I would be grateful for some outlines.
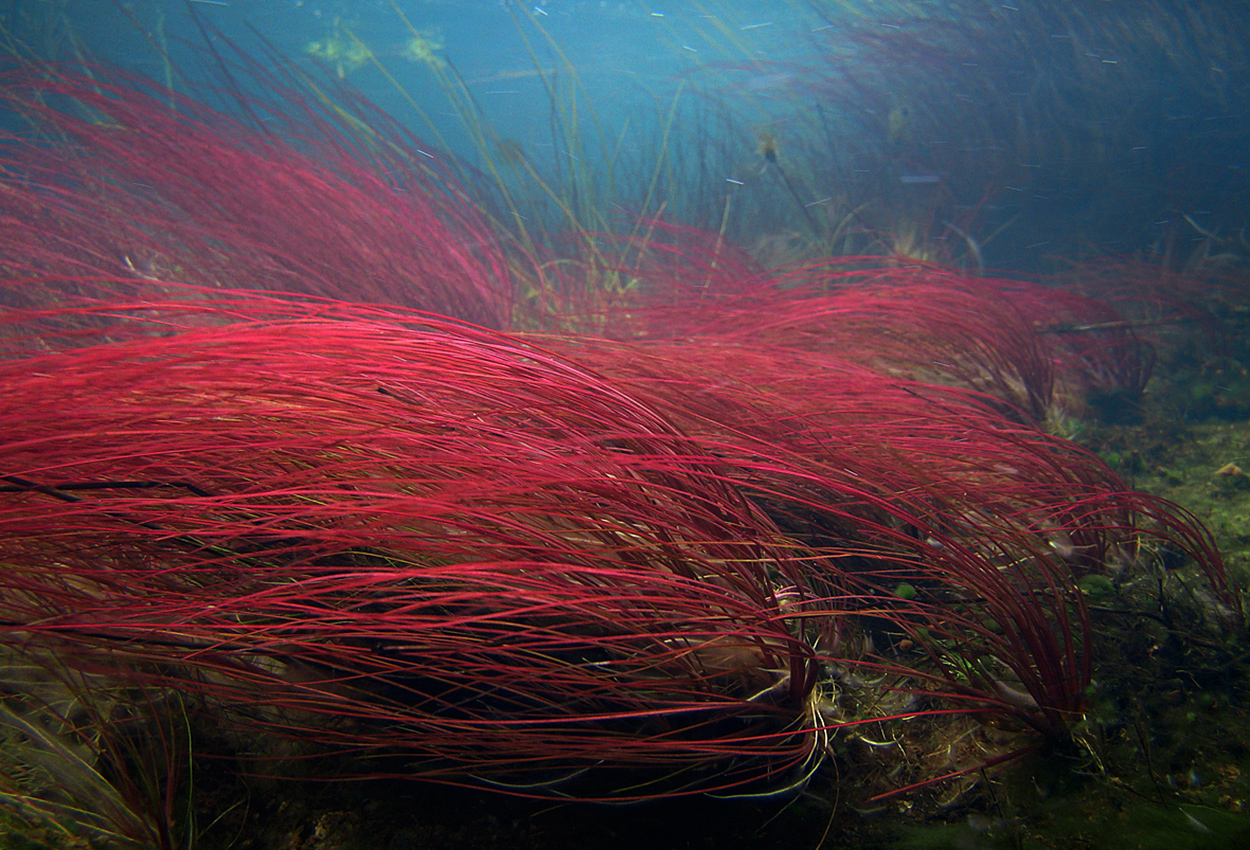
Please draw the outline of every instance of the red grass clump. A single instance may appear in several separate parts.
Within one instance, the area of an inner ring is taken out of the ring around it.
[[[1200,556],[1219,592],[1223,573],[1202,529],[1158,501],[1124,493],[1110,471],[1072,445],[1003,419],[982,396],[881,375],[819,354],[709,340],[640,344],[503,337],[436,317],[331,302],[301,303],[187,288],[172,300],[79,299],[57,307],[9,312],[28,350],[82,323],[69,348],[16,356],[0,365],[7,391],[0,530],[6,638],[51,648],[85,670],[197,694],[236,723],[277,733],[307,748],[376,757],[351,770],[463,781],[476,777],[532,794],[595,767],[577,794],[630,797],[799,783],[819,762],[829,730],[900,716],[956,712],[1003,719],[1058,737],[1080,711],[1089,676],[1089,625],[1077,580],[1135,554],[1151,534]],[[610,774],[646,767],[654,777],[631,789]],[[1146,513],[1158,524],[1139,528],[1133,514]]]
[[[9,175],[0,203],[0,248],[10,274],[129,277],[145,283],[170,279],[210,286],[240,287],[313,294],[426,309],[493,328],[511,322],[512,273],[496,234],[440,158],[394,127],[385,139],[343,108],[316,109],[307,92],[282,91],[281,110],[244,99],[251,122],[237,120],[142,78],[99,67],[89,76],[67,70],[19,65],[0,72],[0,106],[21,116],[35,133],[0,133],[0,168]]]
[[[728,463],[738,484],[758,501],[785,533],[805,546],[807,579],[846,596],[846,606],[863,618],[876,618],[881,658],[857,662],[886,666],[885,655],[902,636],[931,655],[946,689],[993,711],[1012,713],[1049,734],[1059,735],[1081,708],[1090,673],[1090,627],[1078,582],[1091,573],[1119,574],[1149,562],[1160,550],[1192,553],[1227,611],[1239,608],[1211,539],[1199,522],[1178,506],[1130,490],[1099,458],[1067,441],[1003,418],[992,397],[893,377],[822,354],[740,345],[713,337],[647,344],[568,342],[571,355],[603,372],[666,415]],[[914,591],[905,601],[896,594],[902,584]]]
[[[233,729],[268,731],[292,746],[270,756],[356,755],[336,771],[495,783],[515,792],[634,798],[716,789],[793,789],[816,769],[832,731],[922,715],[964,715],[1058,740],[1081,713],[1091,668],[1091,628],[1080,579],[1137,567],[1163,547],[1193,556],[1229,616],[1241,613],[1206,530],[1180,508],[1130,491],[1097,457],[1036,427],[1069,399],[1104,382],[1144,385],[1147,355],[1101,304],[1035,285],[860,258],[764,272],[716,236],[652,222],[641,239],[601,240],[594,264],[549,264],[530,272],[543,298],[539,319],[596,336],[506,335],[472,325],[508,326],[514,261],[499,250],[487,221],[415,144],[396,145],[299,100],[276,134],[132,79],[18,70],[0,80],[2,100],[38,125],[40,138],[5,137],[3,342],[0,475],[0,629],[8,646],[52,658],[86,676],[187,694]],[[545,279],[574,267],[619,275],[611,292]],[[1069,333],[1092,322],[1105,331],[1092,337]]]
[[[565,327],[620,339],[680,339],[695,336],[769,349],[832,353],[838,360],[852,360],[890,376],[969,388],[1002,401],[1001,412],[1039,424],[1084,411],[1089,397],[1121,392],[1129,405],[1139,401],[1153,364],[1153,351],[1109,304],[1053,287],[1013,279],[972,276],[939,266],[916,262],[904,265],[872,257],[829,258],[766,271],[752,265],[732,246],[699,230],[651,221],[647,237],[619,239],[620,274],[641,283],[633,290],[610,301],[583,285],[584,296],[564,304]]]
[[[789,779],[816,751],[808,703],[818,669],[778,587],[801,586],[788,545],[756,507],[727,482],[718,462],[647,407],[594,374],[538,348],[443,320],[335,305],[314,309],[217,296],[214,307],[173,305],[165,324],[193,311],[221,319],[247,312],[252,321],[196,327],[156,338],[142,322],[111,328],[108,343],[7,361],[0,546],[7,637],[52,646],[86,668],[200,693],[245,722],[298,740],[362,754],[400,752],[418,776],[531,777],[542,784],[593,765],[662,767],[675,778],[641,794]],[[111,303],[113,316],[141,307],[153,316],[154,304]]]

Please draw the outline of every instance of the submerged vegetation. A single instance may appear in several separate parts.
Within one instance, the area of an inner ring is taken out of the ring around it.
[[[900,2],[867,18],[847,4],[816,4],[818,63],[763,64],[744,35],[710,14],[704,32],[743,54],[743,63],[701,63],[632,128],[611,127],[537,11],[513,8],[549,112],[554,161],[499,131],[435,33],[399,15],[413,55],[454,108],[471,150],[426,142],[365,99],[347,80],[367,67],[395,82],[389,61],[342,22],[299,62],[240,48],[198,17],[212,84],[189,82],[161,30],[130,14],[164,64],[159,80],[98,61],[48,8],[7,24],[11,54],[0,71],[0,655],[0,834],[0,847],[520,847],[817,845],[951,847],[1235,846],[1247,834],[1246,585],[1245,261],[1230,238],[1243,211],[1222,206],[1159,229],[1130,220],[1113,257],[1097,203],[1058,223],[1076,193],[1109,191],[1143,217],[1178,202],[1133,166],[1136,110],[1114,128],[1087,119],[1128,103],[1157,116],[1159,79],[1124,73],[1149,61],[1174,81],[1168,98],[1219,94],[1219,115],[1245,98],[1243,48],[1219,37],[1224,14],[1201,3],[1178,30],[1159,1],[1139,39],[1108,9],[1050,17],[1003,6],[956,22]],[[751,114],[720,86],[760,73],[779,77],[741,90],[746,104],[774,83],[802,96],[799,122],[791,98]],[[664,835],[596,803],[641,803],[672,813]],[[1068,263],[1043,280],[1026,243],[1045,234]],[[1010,54],[1028,59],[1007,82],[967,70]],[[1078,36],[1120,46],[1061,63]],[[982,35],[1014,11],[1014,40],[986,47]],[[41,13],[43,45],[29,50],[17,35]],[[1233,117],[1203,144],[1245,141]],[[1202,33],[1224,67],[1196,71]],[[938,91],[960,93],[954,113],[937,106]],[[627,144],[650,121],[649,146]]]

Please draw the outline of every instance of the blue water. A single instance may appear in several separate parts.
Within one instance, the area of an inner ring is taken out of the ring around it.
[[[320,60],[309,46],[335,39],[360,41],[394,78],[390,80],[371,62],[321,62],[420,131],[454,134],[462,116],[440,111],[441,85],[428,67],[403,55],[411,27],[433,36],[438,58],[451,62],[502,134],[520,135],[545,122],[549,104],[539,75],[574,67],[592,108],[613,126],[631,111],[672,97],[679,85],[690,83],[702,69],[746,65],[754,59],[771,64],[795,60],[805,48],[805,35],[821,23],[812,15],[782,3],[754,2],[707,5],[680,0],[659,3],[553,0],[538,5],[481,0],[474,2],[389,2],[385,0],[158,0],[126,4],[130,18],[108,0],[69,0],[63,16],[92,51],[103,58],[160,78],[166,72],[158,52],[135,24],[157,38],[179,68],[196,65],[203,24],[247,49],[262,39],[286,56],[308,66]],[[760,70],[747,85],[752,94],[785,96],[791,72]],[[433,128],[414,114],[406,96],[417,99],[434,124]]]
[[[1203,242],[1217,250],[1234,247],[1250,208],[1250,53],[1238,32],[1250,31],[1250,4],[1240,2],[1114,4],[1096,0],[1063,3],[960,1],[956,2],[596,0],[418,2],[411,0],[109,0],[9,1],[3,19],[37,50],[70,62],[85,52],[179,86],[220,83],[220,72],[203,47],[228,41],[254,57],[270,52],[306,72],[341,77],[437,149],[480,169],[519,154],[557,194],[565,193],[572,174],[616,185],[596,199],[601,207],[719,227],[747,246],[789,237],[836,252],[877,252],[924,241],[935,259],[1022,269],[1054,267],[1056,258],[1120,252],[1176,260]],[[426,45],[424,56],[412,56],[414,29]]]

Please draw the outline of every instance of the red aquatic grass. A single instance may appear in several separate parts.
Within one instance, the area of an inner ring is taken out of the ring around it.
[[[326,287],[311,283],[302,302],[142,280],[142,275],[17,280],[6,327],[9,442],[4,450],[5,609],[12,639],[47,642],[86,668],[199,694],[242,722],[318,748],[412,761],[411,774],[454,781],[474,777],[536,791],[585,769],[660,768],[660,779],[640,792],[607,783],[591,793],[639,796],[798,782],[818,759],[828,727],[868,721],[825,701],[820,666],[881,675],[923,700],[899,714],[952,711],[1014,719],[1056,738],[1080,711],[1089,675],[1089,622],[1076,581],[1134,555],[1149,534],[1199,556],[1217,594],[1232,600],[1201,527],[1163,503],[1132,495],[1096,458],[1017,421],[1044,416],[1063,351],[1038,330],[1079,311],[1035,286],[965,277],[932,267],[811,264],[766,277],[710,237],[688,252],[690,233],[661,226],[620,263],[639,282],[601,320],[625,341],[502,338],[433,316],[312,299]],[[62,243],[31,264],[85,271]]]
[[[244,728],[277,733],[307,756],[328,750],[362,757],[352,772],[494,782],[521,794],[553,790],[630,799],[710,789],[792,788],[812,771],[835,727],[951,711],[1029,727],[1056,739],[1080,712],[1090,676],[1090,626],[1078,579],[1135,560],[1153,539],[1196,556],[1218,598],[1236,608],[1206,531],[1176,507],[1133,493],[1089,453],[1022,423],[1044,419],[1073,363],[1101,363],[1114,348],[1071,344],[1055,329],[1104,316],[1089,303],[1017,281],[972,278],[936,267],[853,260],[809,264],[766,275],[717,236],[655,223],[617,246],[617,293],[561,285],[562,309],[584,298],[581,320],[619,340],[499,336],[441,316],[324,300],[326,294],[419,307],[477,324],[506,325],[510,272],[486,225],[415,148],[390,156],[380,139],[310,117],[310,135],[265,133],[132,79],[92,82],[60,72],[35,81],[28,72],[7,78],[6,102],[66,144],[8,138],[21,179],[7,181],[7,269],[0,523],[5,641],[49,647],[86,672],[194,694]],[[917,701],[898,710],[862,712],[833,693],[867,694],[869,675]],[[72,99],[99,120],[82,120],[30,94]],[[236,284],[300,294],[300,300],[228,290]]]
[[[590,769],[600,777],[647,766],[657,778],[631,790],[609,778],[568,793],[628,797],[798,783],[816,765],[831,729],[901,715],[953,712],[1012,719],[1056,738],[1079,713],[1089,676],[1089,625],[1077,579],[1131,555],[1150,534],[1200,558],[1216,592],[1232,600],[1205,531],[1168,504],[1130,493],[1102,463],[1073,445],[1003,417],[995,399],[964,389],[923,384],[817,351],[742,342],[741,333],[645,343],[501,336],[435,316],[327,301],[170,286],[162,296],[134,297],[130,281],[79,281],[53,305],[9,311],[10,359],[0,365],[7,391],[0,510],[8,639],[50,646],[88,671],[196,693],[237,722],[313,748],[368,757],[359,770],[442,779],[501,783],[513,792],[538,793]],[[834,700],[820,669],[834,669],[839,690],[864,695],[871,675],[920,702],[864,715]]]
[[[286,113],[250,101],[251,122],[239,121],[144,79],[101,67],[85,73],[17,64],[0,73],[0,103],[36,129],[33,134],[6,133],[0,141],[6,187],[0,206],[6,224],[0,241],[12,269],[46,274],[107,275],[308,293],[417,307],[496,327],[511,321],[511,270],[488,221],[466,198],[448,166],[414,139],[400,135],[384,140],[364,129],[344,110],[313,110],[306,91],[284,90]]]
[[[229,705],[239,720],[303,741],[363,753],[399,751],[417,762],[412,775],[548,776],[600,764],[725,771],[657,786],[656,794],[690,786],[784,779],[814,753],[807,701],[815,679],[814,654],[791,623],[773,583],[802,586],[788,545],[757,508],[715,470],[719,463],[649,409],[581,368],[536,348],[441,320],[329,306],[355,315],[349,323],[272,303],[268,321],[190,327],[171,337],[114,327],[103,344],[7,361],[3,505],[4,617],[11,639],[46,641],[95,672],[133,664],[136,682],[188,689]],[[230,306],[260,319],[265,301],[253,297]],[[166,318],[217,309],[186,303]],[[114,317],[154,304],[110,304]]]
[[[1100,324],[1076,326],[1071,333],[1095,336],[1118,333],[1146,337],[1167,353],[1190,349],[1192,357],[1215,359],[1226,356],[1235,343],[1240,305],[1245,301],[1246,273],[1234,264],[1215,263],[1179,272],[1162,264],[1122,258],[1103,258],[1074,265],[1062,275],[1060,285],[1078,292],[1092,300],[1114,306],[1116,314]]]
[[[728,461],[739,485],[762,501],[771,517],[811,552],[809,572],[849,595],[861,616],[871,607],[914,643],[924,643],[950,689],[1058,734],[1079,710],[1089,678],[1089,626],[1078,583],[1087,573],[1121,570],[1167,546],[1193,555],[1229,612],[1239,609],[1210,536],[1196,519],[1170,503],[1132,492],[1101,460],[1071,443],[1003,418],[993,400],[975,393],[885,377],[865,367],[820,354],[758,348],[713,337],[664,343],[606,345],[582,340],[569,343],[575,354],[666,414]],[[900,583],[920,589],[914,604],[892,595]]]
[[[718,237],[695,229],[654,224],[647,238],[619,239],[620,270],[636,285],[610,303],[590,293],[565,305],[569,327],[621,339],[679,339],[692,335],[711,336],[769,348],[829,351],[892,375],[970,388],[1003,401],[1005,412],[1039,422],[1080,411],[1089,397],[1118,392],[1129,400],[1139,397],[1150,374],[1154,352],[1109,304],[1058,288],[1006,278],[972,276],[936,265],[914,262],[903,264],[867,257],[824,259],[765,272],[745,262]]]
[[[707,304],[649,310],[647,304],[632,314],[641,323],[658,319],[657,327],[638,330],[639,336],[681,336],[692,332],[707,333],[760,346],[835,352],[887,373],[939,382],[954,382],[992,395],[1030,416],[1043,417],[1054,393],[1054,366],[1041,336],[1005,293],[989,284],[936,269],[868,270],[853,267],[798,286],[784,279],[733,298],[710,298]]]

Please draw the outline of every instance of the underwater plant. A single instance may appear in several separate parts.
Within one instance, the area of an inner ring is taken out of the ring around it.
[[[239,94],[240,121],[142,78],[97,66],[85,71],[12,62],[0,76],[0,104],[34,129],[0,135],[8,191],[0,202],[11,224],[0,237],[0,245],[11,259],[6,274],[126,277],[148,282],[171,278],[206,285],[312,293],[416,307],[496,327],[510,324],[513,286],[508,253],[501,248],[499,236],[438,155],[362,103],[325,107],[285,82],[269,78],[264,84],[283,92],[281,105],[273,108]]]
[[[1134,321],[1117,311],[1114,299],[1082,296],[1066,288],[1002,276],[977,276],[929,263],[911,262],[904,265],[872,256],[826,258],[765,269],[717,232],[652,219],[641,238],[600,234],[600,255],[617,257],[616,272],[636,284],[612,300],[590,287],[566,283],[549,288],[569,293],[559,304],[560,328],[623,339],[676,339],[699,334],[788,350],[826,352],[896,376],[969,388],[999,400],[1004,415],[1042,425],[1109,405],[1112,398],[1130,413],[1140,401],[1154,362],[1153,346],[1138,335]]]
[[[182,693],[138,689],[129,683],[67,666],[54,654],[7,639],[4,643],[2,690],[0,694],[0,738],[5,744],[0,760],[0,825],[7,839],[20,830],[31,846],[61,846],[84,842],[96,846],[172,849],[190,844],[196,829],[190,784],[190,725]]]
[[[407,777],[534,796],[623,801],[709,793],[782,800],[800,792],[829,764],[854,767],[857,803],[984,771],[1033,751],[1071,746],[1086,721],[1097,644],[1089,596],[1186,566],[1213,613],[1202,626],[1218,637],[1242,625],[1240,596],[1203,524],[1179,506],[1132,491],[1097,455],[1042,430],[1048,419],[1104,385],[1140,392],[1150,371],[1148,349],[1106,303],[1041,285],[880,258],[823,259],[768,272],[718,231],[640,216],[624,235],[581,228],[541,252],[445,163],[358,100],[306,97],[274,110],[239,96],[246,122],[138,80],[17,66],[4,80],[3,102],[37,131],[6,136],[0,350],[0,646],[48,661],[48,678],[72,678],[97,706],[131,693],[139,735],[184,711],[199,758],[295,777]],[[104,750],[77,759],[84,777],[108,761]],[[175,779],[162,799],[167,815],[181,804]]]
[[[796,233],[802,260],[828,253],[885,254],[961,267],[1053,271],[1071,259],[1151,249],[1176,256],[1198,237],[1208,246],[1237,249],[1237,233],[1245,228],[1246,177],[1239,163],[1250,130],[1245,119],[1250,89],[1244,41],[1232,34],[1247,29],[1244,4],[1155,0],[1138,4],[1132,14],[1099,0],[1019,7],[975,0],[953,4],[882,0],[871,4],[815,1],[805,5],[807,51],[754,51],[738,60],[700,66],[691,85],[744,126],[785,126],[786,170],[804,200],[748,207],[743,197],[730,234],[746,245],[769,233]],[[823,238],[810,238],[812,217],[825,224]]]
[[[350,756],[323,770],[486,784],[517,793],[629,799],[735,788],[765,793],[800,787],[822,762],[836,730],[921,716],[998,717],[1058,740],[1080,714],[1089,677],[1088,624],[1078,581],[1157,539],[1199,558],[1217,593],[1232,598],[1201,529],[1165,504],[1124,492],[1110,471],[1068,444],[1004,419],[978,396],[892,378],[859,366],[721,340],[638,348],[588,339],[523,341],[432,316],[325,301],[291,301],[167,284],[169,296],[134,299],[101,288],[98,298],[8,311],[10,357],[0,367],[8,391],[0,531],[6,637],[140,686],[190,693],[234,728],[291,742],[271,759]],[[1029,750],[1028,736],[991,760]]]
[[[596,765],[604,771],[660,764],[675,782],[619,792],[647,796],[785,777],[813,757],[817,733],[807,714],[815,673],[813,654],[789,622],[786,588],[803,585],[770,524],[716,472],[717,462],[647,409],[586,371],[535,348],[449,321],[341,305],[268,304],[261,298],[186,292],[163,310],[149,297],[136,328],[116,325],[103,332],[109,342],[5,362],[6,376],[30,375],[5,401],[16,412],[57,386],[74,424],[45,401],[6,441],[3,538],[5,639],[45,646],[77,664],[200,696],[248,727],[359,755],[370,773],[401,769],[413,776],[550,784]],[[125,300],[34,315],[59,326],[81,313],[125,314]],[[186,324],[178,335],[151,337],[148,321]],[[401,754],[392,767],[369,757],[378,752]]]

